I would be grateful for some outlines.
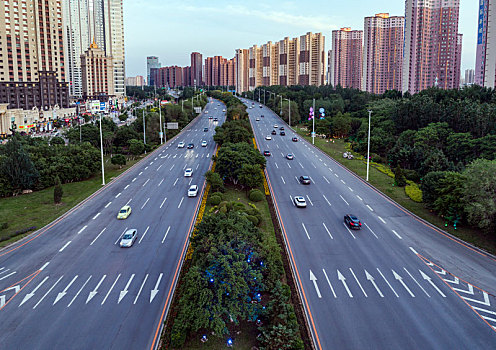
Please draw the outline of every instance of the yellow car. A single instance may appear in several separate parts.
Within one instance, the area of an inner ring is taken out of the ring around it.
[[[127,206],[122,207],[119,212],[117,216],[117,219],[127,219],[128,217],[131,213],[131,207],[126,205]]]

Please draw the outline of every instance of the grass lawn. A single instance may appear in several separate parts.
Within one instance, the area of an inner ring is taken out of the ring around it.
[[[0,238],[8,236],[14,232],[35,226],[37,230],[51,222],[72,208],[102,187],[102,183],[101,174],[85,181],[70,183],[62,185],[63,189],[62,203],[58,205],[54,205],[53,196],[54,188],[52,187],[36,192],[15,197],[4,198],[0,199]],[[105,166],[105,180],[107,184],[114,178],[138,162],[139,160],[128,161],[126,166],[121,169],[113,165],[108,161]],[[30,233],[26,233],[1,242],[0,241],[0,248],[17,241]],[[9,223],[7,228],[1,228],[3,223]]]
[[[437,215],[431,212],[421,203],[417,203],[411,200],[405,193],[404,188],[397,187],[393,186],[394,179],[370,166],[369,177],[369,182],[378,189],[399,204],[405,208],[438,227],[463,240],[494,254],[496,251],[496,238],[485,234],[478,230],[468,227],[458,226],[456,231],[452,226],[446,227],[443,219]],[[356,159],[350,160],[342,158],[342,155],[345,151],[345,141],[336,139],[334,143],[320,138],[315,138],[315,145],[334,159],[362,178],[366,179],[366,164],[361,160]],[[306,135],[308,132],[295,128],[296,131],[307,140],[311,142],[311,137]]]

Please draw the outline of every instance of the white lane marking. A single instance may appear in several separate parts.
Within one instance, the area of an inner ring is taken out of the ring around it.
[[[134,178],[132,181],[133,184],[135,182],[137,178]]]
[[[325,270],[326,269],[322,269],[329,286],[331,290],[334,297],[337,298],[337,295],[336,295],[331,283]]]
[[[384,296],[381,291],[377,285],[375,281],[375,278],[366,270],[365,269],[366,278],[367,280],[371,282],[371,283],[375,288],[379,295],[383,298]]]
[[[317,168],[313,162],[310,162],[313,167],[316,168]]]
[[[296,206],[294,202],[293,198],[290,194],[290,199],[292,204],[294,205],[292,206]]]
[[[423,278],[429,282],[444,299],[446,296],[437,286],[428,275],[426,275],[423,271],[419,270]],[[480,301],[467,298],[462,296],[463,299],[470,301],[472,301],[483,304],[488,305],[489,300],[486,301],[486,303],[484,303]],[[484,291],[484,297],[486,300],[487,295]]]
[[[67,294],[68,289],[69,289],[78,277],[78,275],[77,274],[65,288],[62,292],[58,293],[58,294],[53,304],[54,305]]]
[[[101,304],[102,305],[104,304],[114,287],[117,282],[119,279],[121,275],[122,274],[119,274],[109,290],[106,295]]]
[[[289,163],[288,162],[287,164],[290,169],[291,167]]]
[[[161,203],[160,208],[161,209],[165,203],[167,199],[167,198],[168,197],[164,198],[163,202]]]
[[[335,173],[334,175],[339,178],[338,174]]]
[[[75,300],[79,295],[90,280],[92,278],[91,274],[89,277],[79,290],[75,295],[68,305],[66,306],[69,307],[73,304],[73,303]]]
[[[391,231],[400,239],[402,239],[402,237],[394,230]]]
[[[303,170],[304,167],[299,161],[298,163],[301,167]]]
[[[396,296],[397,297],[399,298],[399,296],[393,288],[385,277],[379,269],[378,267],[377,270],[382,277],[385,281]]]
[[[169,226],[163,238],[162,242],[163,244],[171,228],[170,226]]]
[[[357,194],[357,198],[361,201],[363,201],[363,199],[359,196]]]
[[[368,298],[368,296],[363,288],[355,274],[352,269],[353,268],[349,268],[349,269],[356,281],[362,291],[366,298],[367,296]]]
[[[327,165],[328,164],[324,163],[324,166],[327,167]]]
[[[180,208],[183,202],[184,198],[184,196],[183,196],[178,206],[178,210]]]
[[[72,241],[69,241],[58,251],[61,252],[70,245]]]
[[[146,185],[150,180],[149,178],[142,186],[143,187],[147,186]]]
[[[363,224],[371,231],[374,236],[378,239],[378,237],[372,229],[365,223]]]
[[[175,186],[179,179],[180,178],[177,178],[173,185],[174,186]]]
[[[393,270],[390,270],[393,272],[394,278],[400,282],[400,283],[410,295],[411,297],[415,297],[415,296],[411,291],[403,280],[402,276],[401,276]]]
[[[44,299],[55,287],[60,281],[63,277],[62,275],[54,284],[42,297],[38,302],[38,303],[34,305],[33,309],[37,309],[36,308]]]
[[[126,206],[130,204],[129,203],[133,200],[131,199],[129,199],[129,201],[125,204]]]
[[[374,211],[373,208],[372,208],[368,205],[365,206],[369,209],[369,210],[373,212]]]
[[[311,205],[314,206],[313,203],[308,195],[306,195],[307,198]]]
[[[191,177],[189,181],[188,185],[191,185],[192,181],[193,178]]]
[[[340,198],[349,206],[349,204],[340,194]]]
[[[46,276],[35,288],[32,292],[27,294],[22,301],[19,306],[19,307],[23,305],[23,304],[34,296],[36,292],[46,281],[49,277],[50,276]]]
[[[429,298],[430,296],[426,291],[413,276],[404,266],[404,269],[407,273],[415,282],[422,290]]]
[[[276,146],[279,150],[279,145],[277,144],[276,145]]]
[[[210,156],[210,154],[206,154],[208,155],[205,157],[209,158]]]
[[[138,176],[141,176],[143,173],[144,172],[140,172]]]
[[[158,187],[160,187],[164,180],[163,178],[160,183],[159,182]]]
[[[4,276],[1,278],[0,279],[1,280],[5,279],[11,276],[12,275],[16,274],[16,271],[14,271],[9,274],[5,276]],[[10,270],[11,269],[8,269],[3,272],[1,273],[4,273]]]
[[[106,208],[108,208],[112,203],[113,202],[109,202],[105,207]]]
[[[316,291],[318,298],[322,298],[319,288],[317,284],[317,279],[316,277],[310,269],[310,281],[312,281],[314,285],[314,287]]]
[[[324,227],[331,239],[333,239],[333,237],[325,224],[324,222],[323,225]]]
[[[86,225],[78,231],[78,234],[82,233],[87,227],[87,225]]]
[[[329,167],[328,169],[332,172],[333,172],[332,168]]]
[[[140,244],[142,240],[143,240],[147,233],[149,229],[149,226],[148,226],[143,234],[140,239],[138,243],[139,244]]]
[[[153,161],[149,163],[149,165],[153,165],[154,162]]]
[[[133,280],[135,276],[135,274],[132,274],[126,285],[123,290],[119,293],[119,298],[117,303],[119,304],[122,300],[128,293],[129,291],[129,287]]]
[[[121,195],[121,193],[118,193],[115,197],[116,199],[120,197]]]
[[[320,161],[322,162],[322,159],[320,157],[319,160]]]
[[[323,177],[328,184],[330,184],[329,180],[324,176]]]
[[[343,223],[344,226],[348,231],[353,238],[356,239],[356,237],[354,235],[345,223]]]
[[[277,169],[278,168],[279,168],[276,162],[274,162],[274,163]]]
[[[145,167],[145,170],[149,169],[148,168],[148,167],[149,166]]]
[[[350,187],[348,185],[348,189],[352,192],[354,192],[354,190]]]
[[[91,245],[93,245],[96,240],[101,236],[106,229],[105,227],[98,235],[90,244]]]
[[[163,165],[164,164],[160,165],[157,169],[157,172]]]
[[[418,253],[414,248],[410,247],[409,248],[414,254],[418,255]]]
[[[340,280],[345,288],[350,298],[353,298],[353,296],[349,289],[348,285],[347,285],[345,276],[338,270],[337,269],[338,280]]]
[[[175,166],[175,164],[171,166],[173,167],[170,168],[170,172]]]
[[[340,181],[344,184],[347,184],[341,179]]]
[[[157,280],[157,281],[153,290],[151,290],[150,300],[150,304],[151,303],[157,294],[159,290],[158,288],[160,284],[161,280],[163,276],[163,272],[162,274],[161,272]]]
[[[286,183],[283,177],[281,175],[281,178],[283,182],[283,184],[287,184]]]
[[[136,304],[137,301],[146,282],[149,275],[147,273],[143,282],[135,299],[133,303],[134,304]]]
[[[45,263],[40,269],[40,271],[42,271],[51,263],[49,262]]]
[[[123,189],[127,189],[130,185],[128,185]]]
[[[378,216],[379,220],[380,219],[385,225],[386,223],[384,219],[381,218],[383,217]]]
[[[324,199],[325,199],[329,206],[331,206],[331,204],[328,199],[327,199],[325,195],[323,195]]]
[[[141,210],[144,208],[150,199],[149,197],[145,202],[141,208]]]
[[[197,171],[198,169],[200,164],[197,164],[196,169]]]
[[[303,228],[309,240],[310,240],[310,237],[306,228],[303,222],[302,224]]]
[[[98,289],[105,279],[106,277],[106,275],[103,275],[103,276],[93,291],[90,291],[90,292],[86,301],[86,305],[98,292]]]
[[[96,214],[93,218],[94,221],[97,217],[98,219],[98,216],[101,214],[100,213]]]

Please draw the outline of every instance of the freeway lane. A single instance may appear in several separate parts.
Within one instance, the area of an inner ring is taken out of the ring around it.
[[[169,305],[188,235],[193,224],[201,196],[189,199],[186,192],[190,184],[197,184],[203,192],[204,180],[203,175],[209,168],[216,148],[212,138],[215,127],[224,121],[223,105],[213,102],[208,104],[204,112],[176,138],[156,151],[125,174],[108,185],[100,192],[33,240],[19,243],[0,252],[0,342],[5,349],[96,349],[143,349],[152,347],[165,310]],[[121,249],[118,244],[120,237],[129,228],[138,229],[138,237],[132,249]],[[125,204],[132,206],[132,213],[127,220],[116,220],[117,211]],[[193,149],[177,148],[180,141],[196,145]],[[193,168],[192,177],[184,177],[185,168]],[[203,140],[208,142],[207,147],[200,147]],[[218,117],[219,121],[210,120],[208,116]]]
[[[303,140],[292,142],[293,131],[268,109],[257,105],[252,109],[248,109],[259,149],[268,150],[273,154],[267,160],[267,174],[300,292],[317,348],[359,349],[363,348],[440,349],[466,348],[493,349],[496,343],[496,302],[494,297],[477,288],[483,288],[494,295],[496,290],[496,262],[494,258],[446,237],[409,215],[324,154]],[[361,230],[351,231],[343,223],[343,215],[351,212],[361,219],[363,226]],[[276,124],[286,126],[286,136],[271,135],[272,140],[265,140]],[[296,208],[293,203],[294,196],[305,196],[307,208]],[[311,176],[312,185],[301,185],[298,180],[299,175]],[[284,158],[289,152],[295,155],[293,161]]]

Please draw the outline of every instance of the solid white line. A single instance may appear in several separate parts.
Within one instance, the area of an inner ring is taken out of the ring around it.
[[[87,227],[87,225],[85,225],[82,229],[81,228],[79,232],[78,230],[78,234],[79,234],[84,231]]]
[[[404,269],[408,274],[415,282],[424,292],[429,298],[430,296],[426,291],[417,281],[405,267],[404,268]]]
[[[410,247],[409,248],[414,254],[418,255],[418,253],[414,248]]]
[[[174,186],[175,186],[179,179],[177,178],[173,185]]]
[[[162,183],[163,183],[164,179],[162,179],[158,186],[159,188]]]
[[[380,219],[385,225],[386,223],[384,219],[381,218],[383,217],[378,216],[379,220]]]
[[[105,207],[106,208],[108,208],[112,203],[113,202],[109,202]]]
[[[90,244],[91,245],[95,244],[94,243],[101,235],[106,229],[105,227],[99,234]]]
[[[148,226],[143,234],[140,239],[138,243],[139,245],[143,239],[146,235],[149,229],[149,226]]]
[[[365,206],[371,211],[373,211],[373,209],[368,205]]]
[[[344,227],[345,227],[354,239],[356,239],[356,237],[354,235],[345,223],[343,222]]]
[[[92,278],[91,274],[89,277],[80,289],[76,294],[71,301],[67,306],[68,307],[70,307],[75,300],[79,295],[84,288],[90,280]]]
[[[169,232],[171,227],[169,226],[166,232],[162,241],[163,244]]]
[[[127,189],[130,185],[128,185],[123,189]]]
[[[1,278],[0,279],[1,280],[2,280],[9,277],[10,276],[16,274],[16,271],[13,272]],[[8,269],[3,272],[6,272],[10,270],[11,269]]]
[[[357,198],[362,201],[364,200],[359,196],[357,194]]]
[[[349,204],[340,194],[341,199],[349,206]]]
[[[150,179],[149,179],[141,186],[143,187],[148,183]]]
[[[163,165],[164,164],[160,165],[157,169],[157,172]]]
[[[134,304],[136,304],[137,301],[144,286],[147,280],[148,276],[148,275],[147,273],[143,282],[135,299],[133,303]]]
[[[42,271],[51,263],[49,262],[48,262],[44,264],[39,270]]]
[[[324,222],[323,225],[324,227],[331,239],[333,239],[333,237],[325,224]]]
[[[121,193],[118,193],[115,197],[116,199],[120,197],[121,195]]]
[[[349,269],[356,281],[362,291],[366,298],[367,296],[368,298],[368,296],[360,283],[358,279],[354,273],[352,269],[353,268],[349,268]]]
[[[150,199],[149,197],[145,202],[141,208],[141,210],[144,208]]]
[[[33,309],[35,309],[44,299],[55,287],[60,281],[63,277],[62,275],[54,284],[38,302],[38,303],[34,305]]]
[[[101,214],[99,213],[97,214],[93,217],[93,221],[94,220]]]
[[[61,252],[73,241],[69,241],[58,251]]]
[[[180,208],[183,202],[184,198],[184,196],[183,196],[178,206],[178,210]]]
[[[115,285],[119,279],[121,275],[122,274],[119,274],[109,290],[106,295],[101,304],[102,305],[104,304],[107,299],[109,295],[113,289]]]
[[[286,184],[284,179],[281,175],[281,178],[283,182],[283,184]]]
[[[306,228],[303,222],[302,224],[303,228],[309,240],[310,240],[310,237]]]
[[[162,208],[167,199],[168,198],[165,198],[162,203],[160,207],[160,210]]]
[[[365,223],[363,224],[371,231],[374,236],[378,239],[378,237],[370,227]]]
[[[325,199],[329,206],[331,206],[331,204],[328,199],[327,199],[325,195],[323,195],[324,199]]]
[[[398,294],[396,292],[385,277],[379,269],[378,267],[377,270],[386,282],[390,288],[396,296],[397,297],[399,298]]]
[[[308,195],[306,195],[308,200],[313,207],[313,203]]]
[[[323,177],[328,184],[330,184],[329,180],[324,176]]]
[[[352,188],[350,187],[348,187],[351,192],[354,192]]]
[[[337,297],[333,288],[326,272],[325,269],[322,269],[326,279],[331,290],[335,298],[337,298]]]
[[[391,231],[400,239],[402,239],[402,237],[394,230]]]

